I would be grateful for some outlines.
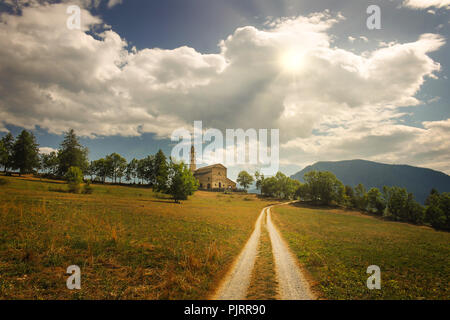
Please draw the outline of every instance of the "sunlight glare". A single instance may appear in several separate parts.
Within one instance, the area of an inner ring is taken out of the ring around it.
[[[282,59],[282,64],[284,69],[288,71],[295,72],[299,72],[303,64],[303,54],[299,51],[293,50],[291,50],[283,54]]]

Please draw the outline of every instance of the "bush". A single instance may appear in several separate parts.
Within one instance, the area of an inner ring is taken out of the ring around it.
[[[69,192],[76,193],[80,193],[81,189],[81,184],[83,181],[83,175],[81,169],[77,167],[70,167],[67,172],[65,176],[65,178],[68,183]]]
[[[0,185],[6,185],[10,182],[9,181],[3,178],[0,178]]]
[[[81,185],[79,184],[72,183],[68,183],[68,191],[71,193],[75,193],[77,194],[81,192]]]
[[[91,182],[87,182],[84,186],[83,191],[84,194],[91,194],[93,193],[93,189],[90,183]]]

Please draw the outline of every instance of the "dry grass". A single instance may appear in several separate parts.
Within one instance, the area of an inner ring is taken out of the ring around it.
[[[93,195],[78,195],[66,193],[66,186],[59,182],[29,178],[3,177],[8,182],[0,187],[0,298],[5,299],[197,299],[207,297],[221,278],[250,235],[259,212],[268,202],[262,201],[251,195],[225,195],[207,192],[198,192],[190,199],[180,205],[146,188],[134,187],[93,185]],[[69,291],[66,287],[66,268],[73,264],[81,267],[82,290]]]
[[[355,212],[332,209],[304,207],[292,205],[274,208],[274,221],[293,250],[297,255],[300,262],[315,280],[313,289],[320,294],[321,298],[332,299],[450,299],[448,284],[450,280],[450,233],[440,232],[427,227],[420,227],[408,224],[387,221]],[[366,285],[368,275],[365,271],[369,265],[378,265],[381,269],[381,290],[369,290]]]

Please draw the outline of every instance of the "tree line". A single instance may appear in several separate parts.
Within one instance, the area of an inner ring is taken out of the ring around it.
[[[88,162],[89,149],[80,144],[79,140],[74,130],[66,132],[58,150],[45,154],[39,154],[39,146],[33,133],[23,130],[15,139],[10,132],[0,140],[0,163],[7,174],[9,169],[18,171],[19,175],[31,173],[37,173],[41,172],[43,176],[50,178],[65,179],[69,182],[69,190],[75,192],[79,190],[79,185],[85,176],[90,176],[90,182],[105,183],[108,177],[113,183],[121,183],[122,179],[134,183],[146,184],[155,191],[172,195],[176,202],[187,199],[198,187],[198,182],[184,163],[179,163],[166,157],[161,149],[154,155],[150,155],[143,159],[133,159],[129,162],[118,153],[113,153],[103,158]]]
[[[304,175],[304,183],[294,180],[279,172],[275,176],[266,178],[257,171],[252,177],[247,171],[241,171],[238,176],[237,182],[246,189],[255,181],[256,187],[263,196],[284,199],[296,199],[308,202],[314,205],[336,205],[350,209],[355,209],[378,215],[392,220],[412,223],[420,225],[428,224],[438,229],[450,230],[450,193],[446,192],[441,194],[437,190],[433,189],[426,201],[424,206],[414,200],[414,195],[404,188],[396,186],[384,186],[381,191],[377,188],[372,188],[367,191],[361,183],[354,187],[344,185],[333,173],[325,171],[310,171]]]
[[[184,163],[177,163],[171,159],[167,159],[162,150],[143,159],[133,159],[129,162],[119,154],[113,153],[103,158],[88,162],[88,148],[81,145],[73,129],[66,132],[58,150],[47,154],[39,154],[39,146],[33,133],[23,130],[15,139],[10,132],[0,140],[0,163],[7,174],[9,169],[18,171],[19,175],[40,172],[51,178],[64,178],[72,184],[71,190],[79,190],[75,185],[86,176],[90,176],[92,182],[105,183],[107,178],[116,183],[124,180],[134,183],[146,184],[158,192],[169,194],[177,201],[184,200],[198,188],[198,182]],[[330,172],[311,171],[304,175],[305,184],[290,178],[280,172],[268,178],[256,171],[254,177],[244,170],[238,174],[237,182],[246,189],[256,180],[256,186],[263,196],[285,199],[298,199],[320,205],[336,205],[377,214],[393,220],[421,224],[427,223],[436,228],[450,230],[450,192],[440,194],[433,188],[424,206],[414,200],[414,196],[404,188],[394,186],[390,187],[386,186],[381,191],[375,187],[367,191],[361,183],[355,187],[345,186]]]

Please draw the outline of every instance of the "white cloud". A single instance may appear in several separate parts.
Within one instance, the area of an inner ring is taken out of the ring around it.
[[[446,43],[440,35],[426,33],[411,43],[394,43],[361,55],[331,45],[330,28],[344,18],[339,15],[333,16],[327,11],[304,17],[276,19],[268,22],[264,29],[247,26],[239,28],[220,43],[220,54],[203,54],[188,46],[167,50],[155,48],[129,50],[127,42],[112,30],[100,31],[104,21],[82,10],[82,31],[67,30],[65,4],[23,7],[21,15],[2,14],[0,21],[0,127],[9,124],[30,128],[38,125],[52,133],[61,133],[71,126],[80,134],[88,136],[103,135],[135,136],[148,131],[167,138],[179,126],[191,127],[194,120],[203,120],[204,127],[227,128],[279,128],[284,148],[281,152],[283,164],[311,162],[329,157],[340,158],[365,158],[394,161],[409,156],[396,151],[401,147],[423,140],[432,145],[430,132],[437,129],[429,124],[423,129],[400,125],[397,119],[402,115],[400,107],[422,104],[415,96],[427,77],[435,77],[441,66],[427,55]],[[96,37],[86,34],[87,30],[96,31]],[[418,155],[412,162],[424,156]]]
[[[52,152],[57,152],[57,149],[56,149],[49,147],[40,147],[39,149],[39,153],[44,154],[50,154]]]
[[[122,0],[109,0],[107,5],[109,9],[110,8],[111,8],[117,5],[122,3]]]
[[[404,0],[403,5],[404,6],[415,9],[426,9],[431,7],[440,8],[444,8],[449,9],[450,5],[450,0]]]

